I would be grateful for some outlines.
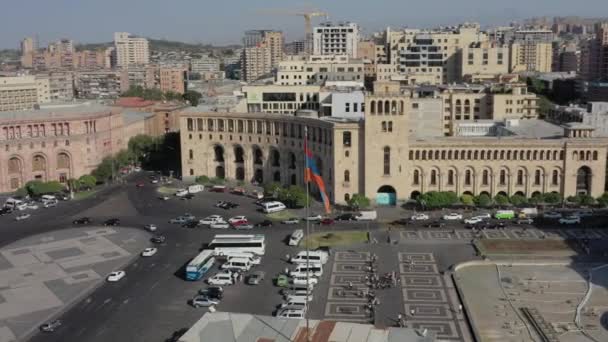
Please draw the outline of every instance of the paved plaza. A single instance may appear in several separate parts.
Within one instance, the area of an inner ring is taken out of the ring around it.
[[[68,305],[87,293],[103,281],[108,273],[122,266],[148,245],[148,234],[142,231],[133,229],[100,227],[101,228],[68,229],[31,237],[14,243],[5,247],[0,250],[0,341],[5,342],[19,339],[56,314]]]

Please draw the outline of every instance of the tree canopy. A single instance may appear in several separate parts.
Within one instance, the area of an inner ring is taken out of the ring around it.
[[[351,198],[348,200],[347,204],[353,209],[361,209],[368,208],[370,205],[370,200],[365,195],[356,193],[358,194],[353,194]]]
[[[429,208],[437,208],[449,206],[457,203],[459,199],[456,193],[450,191],[444,192],[431,191],[423,194],[419,196],[417,200],[421,206]]]

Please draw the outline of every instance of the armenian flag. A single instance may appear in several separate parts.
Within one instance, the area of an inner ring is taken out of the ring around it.
[[[305,153],[306,162],[304,179],[306,183],[313,181],[318,187],[320,191],[321,197],[325,207],[326,212],[330,214],[330,204],[329,199],[327,195],[325,185],[315,162],[312,152],[308,149],[307,142],[308,136],[307,129],[305,129],[304,151]]]

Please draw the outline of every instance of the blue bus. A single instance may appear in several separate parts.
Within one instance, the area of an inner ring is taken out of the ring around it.
[[[200,254],[195,257],[186,267],[186,280],[199,280],[215,263],[214,250],[203,250]]]

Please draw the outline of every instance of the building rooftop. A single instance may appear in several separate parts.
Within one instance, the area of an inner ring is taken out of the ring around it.
[[[21,121],[45,119],[61,119],[82,117],[91,116],[96,116],[103,113],[109,113],[116,110],[111,107],[102,104],[91,102],[71,102],[61,104],[43,105],[40,109],[21,111],[16,111],[0,112],[0,122]]]
[[[123,117],[123,121],[125,125],[131,124],[131,123],[139,121],[144,120],[147,118],[155,116],[155,114],[150,112],[132,111],[123,111],[122,113]]]
[[[306,321],[302,319],[284,319],[268,316],[223,312],[207,313],[186,332],[178,341],[183,342],[222,341],[255,342],[306,342]],[[311,331],[311,340],[315,342],[327,342],[331,341],[352,342],[436,342],[435,333],[427,330],[425,332],[407,328],[397,328],[377,329],[373,325],[345,322],[309,320],[309,327]]]
[[[517,138],[540,139],[549,139],[562,138],[564,134],[564,130],[561,126],[553,124],[543,120],[533,119],[528,120],[515,120],[507,121],[507,124],[503,127],[502,131],[510,132],[513,136]]]

